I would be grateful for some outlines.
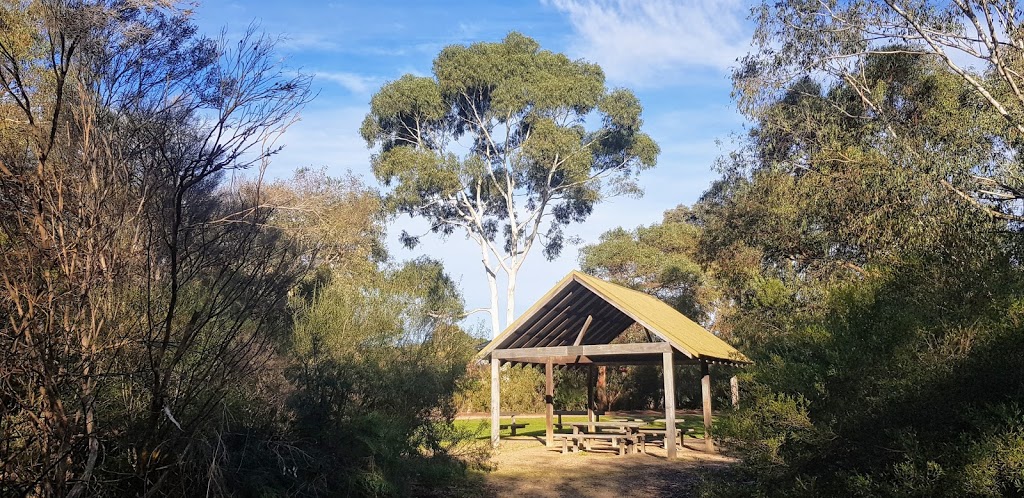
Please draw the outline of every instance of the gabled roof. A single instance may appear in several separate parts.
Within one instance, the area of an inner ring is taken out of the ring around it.
[[[568,275],[481,351],[480,355],[486,357],[495,349],[507,349],[564,346],[574,346],[589,317],[591,322],[579,345],[608,344],[636,322],[690,359],[711,361],[735,364],[750,363],[748,358],[724,341],[656,297],[608,282],[578,271],[573,271]]]

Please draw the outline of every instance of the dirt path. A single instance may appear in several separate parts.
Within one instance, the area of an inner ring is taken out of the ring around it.
[[[688,438],[684,449],[675,461],[668,461],[663,449],[647,445],[648,454],[619,456],[609,451],[598,451],[562,454],[560,448],[546,448],[538,437],[521,437],[503,440],[503,447],[495,454],[496,469],[484,478],[488,491],[497,497],[577,497],[614,498],[626,496],[659,497],[666,496],[691,496],[698,481],[698,469],[731,465],[733,460],[719,454],[708,454],[701,451],[703,440]]]

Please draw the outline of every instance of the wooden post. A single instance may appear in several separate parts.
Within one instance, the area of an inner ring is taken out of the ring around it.
[[[673,351],[663,352],[663,372],[665,399],[666,431],[665,444],[668,458],[671,459],[675,458],[677,454],[677,446],[675,429],[676,427],[676,420],[674,376]]]
[[[548,357],[545,367],[545,393],[546,415],[546,447],[552,447],[554,443],[553,416],[553,396],[554,392],[553,373],[553,360]]]
[[[702,379],[701,380],[702,389],[703,407],[704,429],[705,447],[708,452],[714,452],[714,445],[712,437],[712,417],[711,394],[711,388],[709,366],[707,362],[702,360],[700,363]]]
[[[594,365],[590,364],[588,367],[587,392],[587,410],[588,422],[595,422],[595,388],[596,374]],[[590,433],[594,431],[594,427],[592,424],[589,428]]]
[[[731,396],[732,405],[734,409],[739,408],[739,398],[740,400],[738,379],[735,375],[730,378]]]
[[[500,440],[500,359],[496,358],[492,356],[491,363],[491,437],[492,447],[497,448]]]

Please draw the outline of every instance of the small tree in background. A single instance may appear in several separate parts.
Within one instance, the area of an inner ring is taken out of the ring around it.
[[[635,178],[640,171],[654,166],[659,148],[641,129],[641,104],[629,90],[606,88],[601,67],[541,49],[535,40],[512,32],[501,42],[446,47],[434,61],[433,77],[406,76],[384,85],[374,97],[360,132],[369,146],[381,148],[372,160],[375,177],[391,189],[384,200],[389,210],[427,219],[433,232],[446,236],[460,230],[479,247],[483,268],[489,287],[492,337],[500,333],[498,273],[506,273],[506,325],[513,320],[516,279],[525,259],[538,241],[549,259],[557,257],[563,246],[565,225],[586,220],[596,203],[611,196],[641,194]],[[403,233],[404,242],[411,247],[418,242],[418,237]],[[598,125],[588,128],[587,121]]]

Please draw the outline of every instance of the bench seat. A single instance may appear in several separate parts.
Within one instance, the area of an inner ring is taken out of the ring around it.
[[[510,423],[504,424],[499,424],[499,429],[510,429],[510,436],[516,436],[518,429],[524,428],[528,425],[524,423],[517,423],[516,420],[517,414],[513,413],[501,413],[501,416],[506,417],[510,417]]]
[[[573,451],[578,451],[581,444],[585,445],[586,450],[590,450],[590,441],[595,440],[605,440],[611,442],[613,448],[617,446],[619,451],[619,455],[625,455],[630,448],[635,454],[637,444],[642,446],[644,442],[642,437],[627,434],[613,433],[577,433],[575,434],[555,434],[554,437],[562,440],[562,450],[563,454]]]
[[[512,423],[510,424],[499,424],[499,428],[503,430],[506,429],[510,429],[511,436],[517,436],[517,430],[524,428],[528,425],[524,423]]]
[[[663,447],[667,448],[667,429],[649,428],[642,428],[637,430],[642,438],[646,438],[648,435],[653,436],[659,436],[663,443]],[[676,441],[679,448],[683,449],[682,430],[677,428],[675,431]],[[694,429],[687,429],[685,433],[690,433],[694,432]]]
[[[553,425],[558,429],[563,429],[564,426],[569,424],[564,424],[562,420],[562,415],[571,416],[584,416],[588,415],[588,411],[584,410],[554,410],[553,413],[557,418],[557,422]],[[594,413],[596,421],[600,421],[600,417],[604,415],[604,411],[596,410],[592,413]]]
[[[667,439],[668,430],[666,429],[646,428],[642,428],[638,431],[644,439],[648,436],[661,436],[654,439],[661,439],[664,448],[667,448],[668,444]],[[682,448],[681,430],[677,428],[675,431],[675,436],[677,445]]]

